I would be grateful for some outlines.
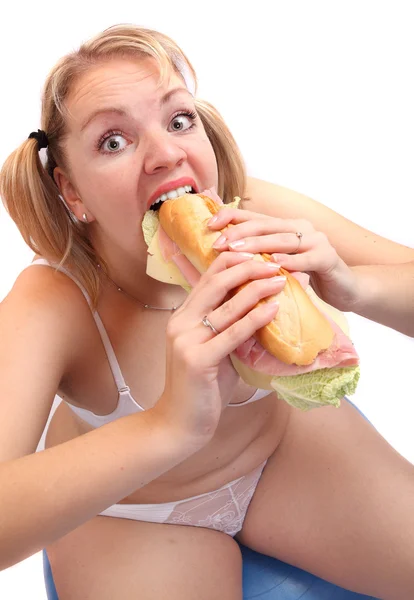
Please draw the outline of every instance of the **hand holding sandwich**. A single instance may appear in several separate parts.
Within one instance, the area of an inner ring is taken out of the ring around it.
[[[268,310],[275,300],[280,307],[261,327],[255,322],[250,335],[240,342],[237,327],[243,313],[236,309],[236,304],[244,302],[245,291],[258,286],[258,275],[252,272],[241,284],[233,278],[231,287],[214,286],[213,296],[218,303],[209,312],[203,302],[208,289],[200,288],[204,273],[211,271],[224,255],[240,255],[240,251],[221,253],[213,247],[220,236],[226,236],[237,224],[229,222],[244,211],[234,211],[228,206],[220,212],[221,200],[210,193],[189,194],[163,202],[158,213],[149,209],[143,221],[144,236],[148,245],[147,274],[156,279],[181,285],[191,293],[183,308],[186,313],[191,302],[196,302],[198,324],[206,317],[213,326],[213,336],[222,350],[222,361],[229,357],[240,376],[249,384],[264,389],[273,389],[287,402],[303,410],[324,405],[339,406],[341,397],[354,393],[359,376],[359,358],[348,335],[346,321],[342,313],[321,300],[308,285],[308,275],[302,273],[293,275],[287,270],[278,267],[275,282],[278,289],[256,297],[256,309],[252,304],[248,310]],[[267,252],[254,251],[251,263],[257,263],[259,269],[270,269],[272,247],[266,246]],[[267,218],[251,212],[246,219],[265,232]],[[222,211],[227,222],[214,231],[207,225],[213,216],[218,216]],[[180,327],[196,326],[196,320],[187,315]],[[176,364],[177,373],[181,371],[179,358]],[[217,376],[218,363],[213,364]],[[223,286],[224,280],[215,282]],[[179,388],[178,382],[171,387]],[[211,358],[219,360],[217,354]]]
[[[325,234],[315,231],[311,223],[305,220],[280,219],[249,211],[232,208],[220,210],[208,225],[211,230],[221,230],[231,224],[213,247],[220,251],[228,250],[270,254],[275,262],[290,272],[311,273],[311,284],[325,302],[341,311],[351,311],[358,300],[358,292],[359,288],[356,275],[338,255]],[[298,277],[305,288],[308,282],[305,278]]]
[[[213,247],[220,251],[226,250],[269,253],[274,261],[290,272],[309,273],[311,285],[325,302],[341,311],[352,312],[393,328],[407,335],[414,337],[414,262],[397,265],[366,265],[349,267],[338,255],[325,234],[315,231],[311,223],[304,220],[279,219],[246,210],[232,208],[219,211],[208,225],[211,230],[219,231],[231,224]],[[307,281],[297,277],[305,286]],[[392,294],[390,294],[390,285],[392,281]]]
[[[273,277],[278,270],[275,265],[255,261],[250,254],[224,252],[216,259],[202,276],[184,303],[170,318],[167,329],[167,357],[165,390],[154,410],[171,427],[175,428],[180,439],[186,439],[193,448],[204,446],[211,439],[218,424],[222,410],[230,401],[239,377],[231,364],[229,356],[239,345],[244,343],[259,329],[271,321],[278,309],[278,305],[273,303],[256,304],[262,299],[280,291],[284,284],[284,277]],[[203,325],[202,321],[206,314],[221,330],[217,335],[210,328]],[[231,298],[227,296],[233,289],[240,286],[244,286],[242,291]]]

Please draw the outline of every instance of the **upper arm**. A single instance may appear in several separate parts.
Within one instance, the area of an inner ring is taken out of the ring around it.
[[[350,266],[366,264],[391,264],[408,262],[414,260],[414,249],[402,245],[382,237],[356,224],[324,205],[301,194],[275,184],[252,178],[248,178],[247,195],[249,202],[245,205],[249,210],[282,218],[305,219],[311,222],[316,230],[323,232],[328,236],[330,242],[344,261]]]
[[[47,421],[53,401],[61,380],[67,368],[76,343],[76,320],[73,316],[74,296],[73,284],[62,275],[56,273],[61,279],[56,278],[53,269],[45,267],[30,267],[21,273],[10,292],[0,305],[0,461],[10,460],[34,452]]]

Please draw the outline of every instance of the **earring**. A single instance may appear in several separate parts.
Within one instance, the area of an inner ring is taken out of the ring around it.
[[[87,223],[88,223],[88,219],[86,213],[83,213],[82,217],[84,222]]]

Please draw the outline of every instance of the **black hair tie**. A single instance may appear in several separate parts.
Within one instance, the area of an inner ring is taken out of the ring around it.
[[[37,132],[33,132],[29,135],[28,139],[29,139],[33,138],[37,140],[38,144],[38,151],[39,151],[43,148],[47,148],[49,143],[48,138],[46,132],[42,130],[38,130]]]

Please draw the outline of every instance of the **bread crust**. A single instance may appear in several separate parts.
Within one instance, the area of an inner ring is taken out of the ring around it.
[[[329,322],[312,302],[298,281],[287,271],[281,268],[279,273],[287,278],[286,284],[281,293],[259,301],[259,304],[276,299],[280,305],[277,314],[271,322],[257,331],[255,337],[268,352],[286,364],[309,365],[314,361],[319,353],[329,348],[334,338],[334,332]],[[212,231],[207,226],[208,220],[221,209],[211,198],[200,194],[187,194],[176,199],[169,200],[162,204],[159,213],[160,224],[170,238],[177,244],[181,251],[202,274],[220,253],[211,246],[222,232]],[[256,255],[256,260],[269,261],[271,256],[264,254]],[[235,294],[244,286],[234,290]]]
[[[210,218],[220,210],[217,204],[210,198],[201,194],[186,194],[181,197],[164,202],[159,211],[160,224],[169,237],[177,244],[182,252],[200,273],[205,272],[213,261],[219,254],[218,250],[213,249],[212,244],[221,234],[208,228],[207,223]]]

